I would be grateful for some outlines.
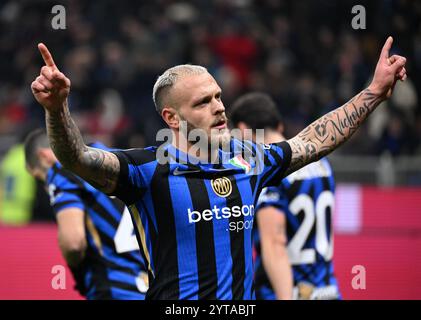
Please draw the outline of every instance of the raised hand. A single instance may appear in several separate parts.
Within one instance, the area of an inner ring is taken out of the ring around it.
[[[46,65],[41,68],[40,75],[32,82],[31,86],[32,92],[36,100],[43,106],[45,110],[50,112],[59,111],[63,106],[69,94],[71,82],[63,73],[61,73],[55,64],[51,54],[48,49],[43,43],[38,44],[38,48]]]
[[[384,99],[389,98],[392,94],[397,80],[403,81],[407,78],[405,66],[406,62],[406,58],[398,55],[388,56],[393,43],[393,38],[389,36],[384,45],[379,58],[375,71],[373,79],[368,89],[373,93]]]
[[[350,138],[363,122],[377,107],[385,99],[389,98],[392,94],[395,85],[398,80],[404,81],[407,77],[405,68],[406,58],[397,55],[389,56],[389,53],[394,40],[389,36],[381,52],[375,71],[373,79],[369,87],[358,94],[342,106],[321,117],[308,126],[292,139],[288,140],[292,153],[290,167],[287,169],[286,174],[292,173],[310,162],[317,160],[331,152]]]

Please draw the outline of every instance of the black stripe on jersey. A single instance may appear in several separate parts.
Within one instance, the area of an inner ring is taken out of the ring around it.
[[[292,199],[296,197],[304,181],[305,180],[294,180],[294,181],[290,186],[283,189],[286,193],[288,199]]]
[[[195,223],[196,249],[199,288],[198,297],[200,299],[216,299],[217,287],[217,276],[215,250],[213,227],[213,220],[207,221],[203,219]],[[201,212],[211,207],[207,190],[204,179],[195,178],[191,175],[186,177],[186,179],[191,197],[194,210]]]
[[[81,189],[85,189],[83,182],[79,178],[69,171],[63,168],[59,168],[55,166],[53,166],[53,172],[56,174],[58,174],[66,178],[70,181],[75,184]]]
[[[53,172],[51,177],[50,180],[53,181],[59,170],[59,167],[58,169],[57,164],[54,164],[52,167],[52,172]]]
[[[118,151],[113,152],[117,157],[119,161],[120,165],[119,175],[116,188],[113,194],[119,198],[129,206],[135,202],[140,199],[140,198],[146,190],[146,188],[135,189],[132,185],[128,183],[127,177],[129,176],[129,164],[135,165],[139,166],[156,160],[156,153],[152,150],[132,149],[134,150]]]
[[[256,158],[257,153],[255,145],[253,142],[249,141],[245,140],[247,141],[244,141],[242,147],[243,147],[242,152],[242,156],[245,161],[249,162],[252,159],[249,159],[249,157]]]
[[[255,174],[251,176],[250,180],[250,184],[253,195],[254,194],[257,182],[258,174]],[[254,143],[245,143],[245,146],[252,150],[252,155],[255,159],[257,156],[257,152],[256,147]],[[261,166],[261,164],[257,164],[256,162],[256,166]],[[246,158],[242,157],[246,160],[245,161],[249,162]],[[258,196],[258,194],[257,193],[256,196],[256,200]]]
[[[142,244],[142,240],[141,236],[139,232],[139,228],[133,215],[130,211],[131,220],[134,227],[134,230],[137,242],[139,246],[139,251],[142,258],[144,262],[144,271],[148,272],[149,283],[152,283],[151,279],[153,278],[153,274],[151,274],[150,262],[145,252]]]
[[[65,191],[64,189],[64,192],[75,195],[79,197],[82,197],[82,190],[78,189],[69,189],[71,190],[66,189]],[[59,188],[56,190],[57,194],[61,192],[62,189]]]
[[[122,272],[136,277],[138,275],[133,269],[126,267],[120,265],[107,259],[103,259],[104,262],[107,268]],[[136,260],[135,262],[137,262]]]
[[[283,177],[285,171],[284,162],[283,160],[274,150],[270,149],[269,151],[270,155],[274,158],[275,163],[270,165],[272,168],[264,175],[263,176],[261,180],[261,186],[265,185],[268,179],[269,179],[270,177],[271,181],[270,185],[279,185]],[[283,166],[282,170],[281,170],[274,176],[272,175],[277,169],[278,171],[277,165],[279,166]],[[269,157],[265,157],[265,165],[266,163],[266,158],[269,163],[271,163],[269,159]]]
[[[111,214],[108,209],[98,202],[94,195],[89,192],[86,192],[82,181],[71,173],[63,169],[59,169],[58,173],[60,174],[72,182],[78,185],[81,190],[74,190],[74,194],[79,194],[87,207],[95,211],[99,216],[110,224],[114,230],[117,230],[119,223]],[[101,240],[111,248],[115,249],[114,240],[110,238],[104,233],[97,228],[100,235]],[[124,258],[132,261],[136,261],[129,252],[119,254]],[[109,204],[116,208],[121,214],[122,210],[116,206],[116,202],[110,199]]]
[[[308,245],[311,239],[315,239],[313,240],[316,241],[316,232],[317,220],[317,216],[316,214],[313,225],[311,229],[305,242],[305,245]],[[312,200],[313,201],[317,201],[317,199],[315,197],[316,192],[315,190],[316,188],[313,182],[310,185],[310,188],[307,194]],[[316,258],[317,256],[317,251],[315,250]]]
[[[126,206],[125,205],[120,199],[116,198],[110,198],[110,201],[113,206],[114,207],[116,211],[120,212],[120,214],[123,214],[124,211]]]
[[[102,204],[97,201],[94,196],[90,194],[85,194],[87,195],[84,200],[87,202],[88,207],[95,211],[98,215],[110,224],[113,228],[113,229],[117,230],[119,223],[111,214],[107,208],[105,208]]]
[[[331,243],[333,235],[332,222],[332,217],[333,213],[331,209],[332,208],[327,208],[328,210],[326,214],[326,221],[325,221],[327,225],[331,229],[326,228],[327,231],[328,229],[330,233],[330,237],[328,239],[328,243]],[[326,269],[325,274],[323,280],[326,285],[330,285],[330,280],[332,275],[330,271],[330,263],[328,262],[324,262],[324,258],[322,258],[323,261]],[[322,180],[323,190],[329,190],[331,189],[329,179],[328,177],[323,177]]]
[[[78,204],[81,202],[73,200],[69,200],[67,201],[60,202],[58,203],[53,205],[53,209],[57,212],[61,210],[64,206],[66,206],[70,204]]]
[[[298,281],[304,281],[311,282],[312,280],[312,272],[311,268],[308,267],[313,265],[311,265],[311,264],[309,265],[296,265],[292,267],[294,267],[294,271],[300,274],[301,275],[301,279]],[[294,280],[294,285],[296,285],[299,283]],[[308,268],[308,271],[305,271],[304,268]]]
[[[100,262],[103,260],[99,253],[94,250],[90,247],[88,247],[88,251],[86,255],[88,258],[87,263],[90,267],[92,276],[91,283],[94,284],[95,290],[94,295],[94,299],[112,299],[110,284],[108,280],[108,276],[107,271],[105,264]]]
[[[266,185],[266,182],[273,173],[276,168],[272,168],[266,172],[262,177],[260,181],[260,188],[264,187],[263,186],[267,187],[270,185]],[[272,186],[271,184],[270,186]]]
[[[323,257],[321,257],[323,265],[323,267],[325,270],[325,274],[323,278],[323,281],[325,285],[329,285],[331,282],[331,277],[335,277],[334,276],[333,270],[331,273],[330,265],[331,267],[331,263],[330,262],[326,262]]]
[[[276,166],[277,164],[281,165],[282,164],[282,160],[281,159],[276,153],[277,152],[272,152],[272,150],[269,150],[269,152],[274,158],[276,163],[272,163],[269,158],[269,156],[264,155],[264,163],[266,167],[269,167],[269,170],[264,174],[260,180],[260,186],[264,186],[271,175],[274,180],[274,178],[272,175],[278,168]],[[276,154],[277,158],[273,155]]]
[[[111,238],[100,229],[96,226],[95,227],[96,231],[97,231],[100,238],[101,242],[102,243],[106,245],[114,250],[115,250],[115,247],[114,240]]]
[[[232,300],[242,300],[244,296],[245,267],[244,233],[244,230],[230,230],[230,239],[232,263],[233,263],[232,272]],[[231,182],[232,186],[232,190],[231,194],[227,198],[226,203],[227,207],[231,208],[235,206],[239,206],[241,208],[243,205],[235,177],[236,176],[227,176]],[[240,215],[239,217],[235,217],[231,216],[229,219],[229,226],[232,223],[236,224],[240,221],[244,221],[244,216]]]
[[[255,187],[256,189],[258,175],[256,174],[254,174],[250,179],[250,185],[253,196],[255,194],[255,201],[256,200],[257,200],[260,194],[260,192],[254,193],[256,192]]]
[[[163,165],[158,163],[151,182],[150,187],[158,231],[159,242],[164,243],[161,248],[159,256],[157,254],[158,250],[153,252],[153,258],[155,265],[155,278],[147,293],[147,299],[179,299],[179,280],[178,261],[176,231],[169,182],[169,173],[170,169],[169,164]]]
[[[133,292],[140,293],[136,285],[123,282],[113,280],[109,280],[110,287],[117,288]]]
[[[287,141],[282,141],[284,142],[277,143],[275,144],[283,150],[283,156],[281,162],[278,163],[282,165],[282,169],[279,173],[279,176],[283,178],[285,175],[285,173],[289,167],[291,162],[292,155],[292,151],[291,147]],[[280,156],[274,151],[273,151],[279,159],[280,159]]]
[[[154,258],[151,255],[158,250],[157,246],[158,242],[157,240],[158,238],[156,229],[149,212],[147,208],[143,203],[139,203],[144,216],[146,217],[148,225],[148,231],[150,239],[151,248],[152,252],[149,252],[149,259],[146,258],[146,254],[142,245],[141,237],[139,233],[139,229],[136,225],[136,222],[132,214],[131,215],[134,228],[142,256],[148,270],[148,275],[151,270],[149,270],[148,263],[151,262],[147,260]],[[146,240],[145,238],[146,245],[149,251],[147,238],[145,233]],[[148,277],[154,277],[151,273]],[[139,211],[139,215],[141,214]]]
[[[99,228],[97,227],[96,229],[100,237],[102,243],[113,249],[116,253],[115,243],[113,238],[111,238]],[[122,253],[117,253],[119,254],[117,255],[126,260],[137,264],[139,261],[133,256],[131,252],[124,252]],[[101,215],[102,217],[102,212]]]
[[[264,160],[265,166],[272,167],[263,176],[260,181],[260,186],[265,185],[270,176],[274,173],[275,170],[279,169],[275,166],[279,166],[280,171],[276,175],[271,177],[270,186],[275,186],[279,185],[281,181],[284,177],[286,171],[290,165],[291,159],[291,148],[289,144],[285,141],[274,144],[283,150],[283,158],[277,152],[272,149],[269,150],[270,155],[274,158],[275,163],[271,163],[268,156],[264,156]]]

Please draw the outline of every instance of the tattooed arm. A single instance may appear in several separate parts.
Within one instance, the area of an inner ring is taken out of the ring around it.
[[[47,131],[51,148],[63,166],[72,171],[100,190],[106,193],[112,193],[116,186],[120,168],[119,160],[113,153],[103,150],[86,146],[83,141],[81,134],[78,128],[71,117],[66,100],[63,106],[58,112],[46,112],[46,119]]]
[[[406,58],[395,55],[389,57],[389,51],[394,40],[389,36],[383,48],[377,65],[372,82],[368,88],[364,90],[341,107],[329,113],[317,120],[307,127],[296,136],[288,141],[292,151],[291,163],[285,175],[287,175],[295,171],[309,163],[317,160],[330,153],[351,137],[373,110],[384,100],[390,97],[397,80],[406,80],[406,72],[405,68]]]
[[[303,130],[296,136],[288,141],[292,150],[291,164],[286,174],[291,173],[311,162],[318,160],[338,147],[353,135],[360,125],[377,106],[382,100],[367,88],[343,106],[327,114],[314,122]]]
[[[89,147],[85,145],[79,130],[71,118],[67,103],[67,99],[70,89],[70,80],[62,73],[57,68],[50,53],[45,45],[39,44],[39,49],[46,65],[41,68],[41,73],[31,85],[32,91],[36,99],[44,108],[46,112],[46,123],[49,140],[51,147],[61,164],[65,167],[78,175],[102,191],[108,193],[112,193],[116,187],[120,169],[120,165],[116,156],[112,153],[102,150]]]

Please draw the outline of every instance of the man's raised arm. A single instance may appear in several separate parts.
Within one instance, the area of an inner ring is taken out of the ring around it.
[[[307,127],[288,142],[292,150],[291,164],[286,173],[287,175],[295,171],[309,163],[317,160],[321,158],[334,150],[351,137],[373,110],[384,100],[390,97],[392,93],[397,80],[403,81],[407,78],[405,66],[406,58],[395,55],[389,57],[389,52],[393,42],[393,38],[389,37],[384,46],[377,64],[373,79],[369,87],[357,95],[344,105],[320,118]]]
[[[116,187],[119,174],[120,166],[118,158],[112,153],[102,150],[86,146],[83,141],[81,134],[70,115],[67,100],[70,90],[70,80],[62,73],[58,69],[50,53],[44,44],[39,44],[38,47],[45,63],[41,70],[40,74],[31,85],[32,92],[36,100],[44,107],[46,114],[46,126],[50,144],[52,149],[62,165],[66,168],[75,173],[102,191],[108,193],[112,193]]]

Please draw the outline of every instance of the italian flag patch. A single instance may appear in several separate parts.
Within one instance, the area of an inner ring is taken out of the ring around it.
[[[241,155],[237,155],[236,157],[230,159],[229,162],[232,165],[238,167],[242,169],[247,173],[251,170],[251,167],[249,163],[245,161]]]

